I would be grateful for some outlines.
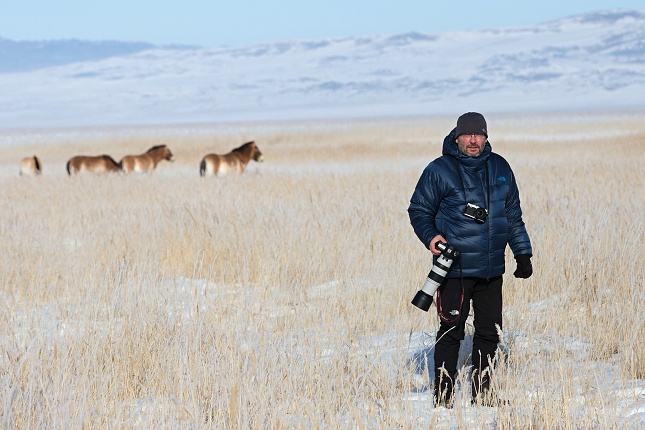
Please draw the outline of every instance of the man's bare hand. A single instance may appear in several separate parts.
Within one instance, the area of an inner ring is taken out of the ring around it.
[[[435,244],[438,242],[442,242],[446,243],[446,239],[441,235],[436,235],[431,241],[429,246],[429,250],[431,251],[433,255],[440,255],[441,251],[437,249],[436,250]]]

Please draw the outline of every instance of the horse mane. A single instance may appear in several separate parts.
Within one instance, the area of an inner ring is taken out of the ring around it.
[[[119,167],[120,169],[121,167],[118,162],[115,161],[110,155],[104,154],[101,157],[106,160],[107,160],[114,165]]]
[[[250,141],[232,150],[231,152],[242,152],[242,153],[246,151],[248,147],[255,143],[255,141]]]
[[[166,145],[158,145],[151,147],[147,152],[147,153],[160,149],[164,147],[166,147]]]

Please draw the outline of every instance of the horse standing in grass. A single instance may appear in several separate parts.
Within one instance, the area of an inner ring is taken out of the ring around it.
[[[20,169],[20,173],[19,171],[20,176],[36,176],[41,174],[41,165],[40,160],[35,156],[30,157],[26,157],[21,160]]]
[[[98,173],[117,172],[121,172],[121,169],[119,165],[113,158],[108,155],[102,155],[98,156],[75,156],[68,161],[66,167],[69,176],[82,172]]]
[[[144,173],[148,173],[153,171],[161,160],[166,160],[172,162],[174,161],[174,157],[169,148],[165,145],[159,145],[151,148],[145,153],[140,155],[130,155],[123,157],[119,163],[124,172],[128,173],[133,172]]]
[[[200,176],[223,176],[231,172],[236,172],[238,175],[243,173],[247,165],[251,159],[257,162],[263,162],[263,155],[253,140],[244,144],[228,153],[223,155],[215,154],[209,154],[204,157],[200,164]]]

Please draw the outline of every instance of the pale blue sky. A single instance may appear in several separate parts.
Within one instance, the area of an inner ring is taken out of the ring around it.
[[[476,29],[529,26],[577,14],[600,10],[645,10],[645,0],[547,0],[531,2],[516,0],[493,0],[485,1],[463,0],[326,0],[322,1],[292,0],[269,1],[249,0],[220,1],[216,0],[56,0],[0,0],[0,37],[17,41],[65,39],[139,41],[157,44],[187,44],[208,47],[224,45],[239,45],[297,39],[337,38],[347,36],[390,34],[412,31],[432,33],[461,29]]]

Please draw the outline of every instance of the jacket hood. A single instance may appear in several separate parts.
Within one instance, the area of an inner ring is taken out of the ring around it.
[[[488,140],[486,142],[482,154],[478,157],[470,157],[459,151],[456,141],[456,127],[444,138],[442,153],[444,155],[451,156],[457,159],[459,163],[465,166],[475,168],[482,166],[486,163],[491,153],[492,148]]]

